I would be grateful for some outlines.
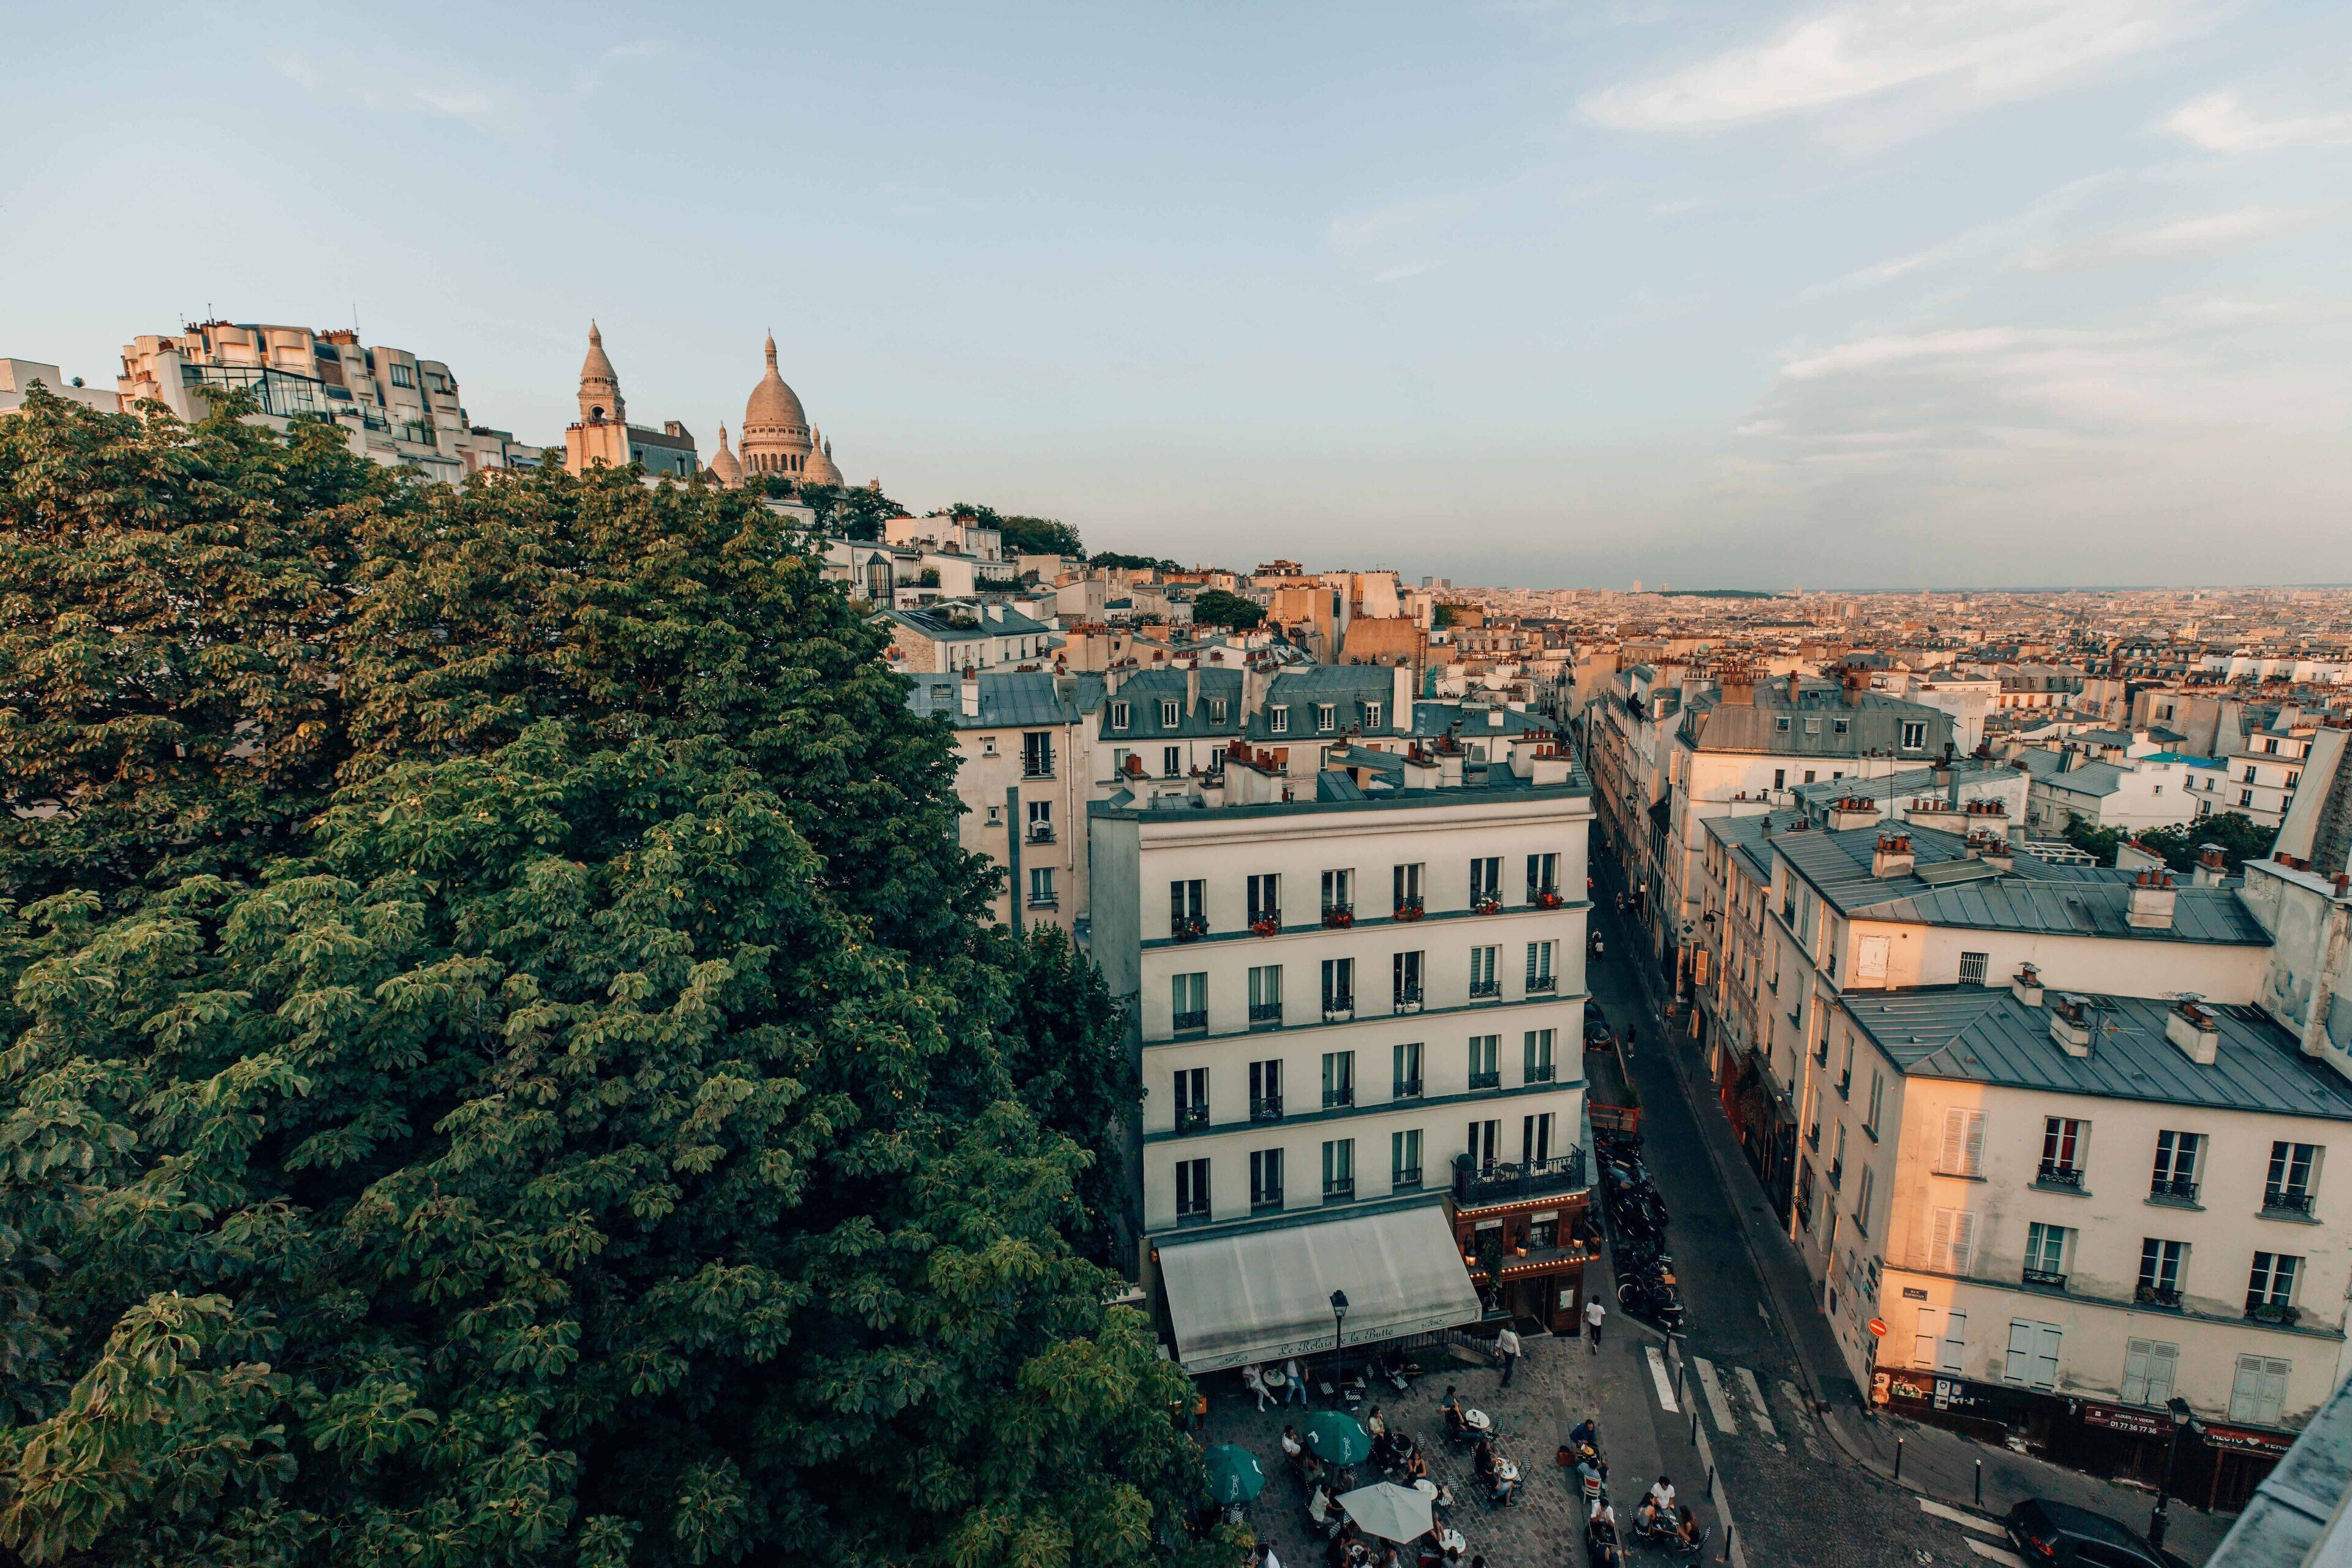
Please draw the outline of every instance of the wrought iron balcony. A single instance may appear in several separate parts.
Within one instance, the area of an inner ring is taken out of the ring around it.
[[[1193,914],[1174,917],[1171,921],[1171,935],[1176,942],[1186,942],[1199,940],[1208,934],[1209,925],[1204,915]]]
[[[1254,1003],[1249,1005],[1249,1022],[1254,1026],[1281,1023],[1283,1018],[1283,1004],[1279,1001]]]
[[[1817,1123],[1805,1132],[1805,1140],[1808,1145],[1813,1152],[1818,1152],[1821,1146],[1821,1129]]]
[[[1486,891],[1474,894],[1471,900],[1471,912],[1477,915],[1487,915],[1498,912],[1503,909],[1503,902],[1498,892]]]
[[[1549,1062],[1543,1062],[1527,1068],[1525,1074],[1526,1080],[1529,1082],[1550,1082],[1556,1079],[1556,1065]]]
[[[1392,1190],[1401,1191],[1417,1190],[1422,1185],[1423,1176],[1422,1168],[1417,1165],[1392,1171]]]
[[[1026,841],[1031,844],[1050,844],[1055,841],[1055,834],[1053,824],[1039,822],[1029,824],[1026,833]]]
[[[1283,1116],[1283,1100],[1278,1094],[1252,1099],[1250,1110],[1250,1118],[1253,1122],[1264,1122],[1279,1121]]]
[[[1250,918],[1249,928],[1254,934],[1263,937],[1279,933],[1283,926],[1279,909],[1263,908],[1253,912]]]
[[[1394,1089],[1393,1099],[1420,1099],[1423,1092],[1423,1079],[1417,1075],[1410,1078],[1398,1080]]]
[[[2289,1189],[2265,1189],[2262,1211],[2266,1215],[2291,1215],[2309,1217],[2314,1212],[2314,1196],[2310,1192]]]
[[[2143,1282],[2136,1288],[2135,1300],[2137,1304],[2169,1309],[2179,1309],[2181,1304],[2181,1293],[2178,1288]]]
[[[1208,1026],[1208,1015],[1205,1009],[1175,1012],[1172,1016],[1172,1028],[1175,1032],[1205,1031]]]
[[[2069,1163],[2044,1160],[2039,1165],[2036,1185],[2079,1192],[2082,1187],[2084,1175],[2081,1167]]]
[[[1350,1201],[1356,1194],[1356,1183],[1353,1177],[1326,1179],[1323,1184],[1323,1197],[1325,1202]]]
[[[2028,1286],[2062,1291],[2066,1288],[2067,1274],[2063,1273],[2029,1268],[2021,1269],[2021,1282]]]
[[[1281,1209],[1284,1202],[1283,1190],[1279,1185],[1261,1188],[1252,1194],[1252,1212],[1257,1213]]]
[[[1394,900],[1393,919],[1402,921],[1418,921],[1425,912],[1424,898],[1419,894]]]
[[[1213,1218],[1209,1208],[1203,1205],[1189,1209],[1179,1210],[1177,1224],[1180,1228],[1208,1225]]]
[[[1210,1110],[1206,1104],[1178,1105],[1175,1113],[1175,1127],[1179,1132],[1200,1131],[1207,1128],[1210,1121]]]
[[[1321,914],[1321,923],[1327,927],[1339,928],[1351,926],[1353,921],[1353,908],[1351,902],[1335,902],[1324,905]]]
[[[1469,996],[1474,1000],[1497,998],[1502,992],[1498,978],[1481,981],[1473,981],[1469,986]]]
[[[1843,1160],[1833,1160],[1829,1167],[1828,1175],[1828,1183],[1832,1190],[1842,1190]]]
[[[1500,1073],[1498,1069],[1486,1071],[1471,1071],[1468,1076],[1468,1087],[1473,1090],[1495,1089],[1500,1086]]]
[[[1352,996],[1326,997],[1321,1010],[1326,1023],[1348,1021],[1353,1018],[1355,1010]]]
[[[1324,1108],[1328,1110],[1352,1106],[1356,1102],[1352,1084],[1337,1088],[1326,1089],[1321,1095]]]
[[[1481,1171],[1465,1159],[1455,1168],[1454,1189],[1457,1206],[1479,1206],[1496,1205],[1524,1198],[1583,1189],[1586,1185],[1584,1151],[1575,1148],[1565,1154],[1546,1160],[1514,1163],[1498,1163]]]
[[[2291,1326],[2298,1321],[2300,1314],[2299,1309],[2288,1303],[2250,1297],[2246,1306],[2245,1316],[2249,1321]]]
[[[1565,899],[1557,887],[1547,885],[1540,886],[1529,885],[1527,902],[1537,908],[1546,910],[1555,910],[1563,907]]]
[[[1419,1013],[1423,1006],[1423,987],[1415,984],[1397,986],[1394,990],[1392,1000],[1393,1010],[1398,1014]]]
[[[2197,1198],[2200,1184],[2194,1179],[2187,1177],[2156,1177],[2151,1180],[2150,1201],[2164,1203],[2193,1204]]]
[[[1835,1086],[1836,1091],[1843,1100],[1850,1100],[1851,1096],[1852,1072],[1849,1070],[1842,1074]]]
[[[1558,987],[1557,977],[1551,974],[1540,974],[1528,981],[1526,989],[1529,994],[1552,994],[1556,992]]]

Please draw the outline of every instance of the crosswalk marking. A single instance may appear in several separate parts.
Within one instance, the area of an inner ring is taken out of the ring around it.
[[[1694,1356],[1693,1361],[1709,1410],[1718,1429],[1726,1435],[1737,1435],[1737,1424],[1717,1378],[1714,1364],[1705,1358]]]
[[[2001,1524],[1979,1515],[1963,1511],[1926,1498],[1919,1498],[1918,1501],[1923,1512],[1960,1524],[1963,1528],[2000,1537],[2006,1540],[2006,1530]]]
[[[1668,1414],[1679,1414],[1680,1410],[1662,1352],[1656,1345],[1645,1346],[1647,1362],[1662,1408]]]
[[[1768,1404],[1754,1373],[1743,1364],[1733,1369],[1746,1393],[1756,1420],[1764,1436],[1780,1447],[1778,1430],[1769,1411]]]
[[[2007,1568],[2029,1568],[2024,1559],[2006,1548],[1994,1546],[1980,1541],[1969,1535],[1965,1541],[1971,1552],[1979,1556],[2002,1564]]]
[[[1826,1462],[1828,1457],[1815,1436],[1812,1421],[1807,1414],[1805,1400],[1790,1381],[1783,1379],[1778,1383],[1782,1394],[1793,1415],[1801,1436],[1809,1454],[1816,1460]]]

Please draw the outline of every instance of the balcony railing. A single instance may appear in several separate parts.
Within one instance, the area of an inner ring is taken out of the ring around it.
[[[1555,1080],[1556,1065],[1548,1061],[1526,1068],[1525,1077],[1528,1082],[1550,1082]]]
[[[1281,1023],[1283,1018],[1283,1004],[1279,1001],[1249,1004],[1249,1022],[1254,1026]]]
[[[1418,1165],[1392,1171],[1391,1190],[1400,1191],[1417,1190],[1422,1184],[1423,1176],[1422,1168]]]
[[[1420,1099],[1423,1092],[1423,1081],[1421,1077],[1416,1076],[1398,1080],[1394,1087],[1393,1099]]]
[[[1257,1189],[1252,1195],[1252,1212],[1256,1213],[1280,1209],[1283,1205],[1283,1188],[1276,1186]]]
[[[1395,988],[1392,999],[1393,1009],[1397,1014],[1419,1013],[1423,1006],[1423,988],[1418,984],[1408,984]]]
[[[1324,905],[1321,914],[1321,922],[1325,927],[1339,928],[1350,927],[1353,921],[1353,908],[1350,902],[1336,902]]]
[[[2043,1161],[2039,1165],[2036,1185],[2079,1192],[2083,1184],[2084,1173],[2079,1166],[2058,1162]]]
[[[1210,1110],[1205,1104],[1178,1105],[1175,1113],[1175,1129],[1181,1132],[1202,1130],[1208,1127],[1210,1120]]]
[[[1322,1007],[1324,1022],[1339,1022],[1350,1020],[1354,1016],[1354,1004],[1351,996],[1325,997]]]
[[[1519,1163],[1496,1163],[1481,1170],[1465,1161],[1456,1166],[1454,1184],[1456,1205],[1488,1205],[1560,1192],[1579,1190],[1586,1186],[1584,1152],[1576,1148],[1559,1157]]]
[[[1554,910],[1563,907],[1565,898],[1556,887],[1530,885],[1528,894],[1528,902],[1538,909]]]
[[[2310,1216],[2314,1210],[2314,1194],[2305,1191],[2269,1189],[2264,1194],[2263,1210],[2265,1215],[2274,1214]]]
[[[1031,823],[1026,829],[1026,841],[1031,844],[1050,844],[1055,841],[1055,827],[1049,823]]]
[[[1356,1192],[1356,1181],[1351,1177],[1327,1179],[1323,1184],[1323,1196],[1325,1203],[1352,1200]]]
[[[1179,1210],[1177,1223],[1179,1228],[1208,1225],[1213,1216],[1207,1205],[1198,1205],[1192,1208]]]
[[[2137,1304],[2169,1309],[2178,1309],[2181,1304],[2181,1294],[2178,1288],[2142,1282],[2136,1288],[2135,1300]]]
[[[1551,974],[1546,973],[1537,975],[1528,981],[1526,989],[1529,994],[1545,994],[1556,993],[1558,984],[1557,978]]]
[[[1469,995],[1474,1000],[1496,998],[1502,994],[1499,979],[1472,981],[1469,986]]]
[[[1352,1085],[1323,1089],[1322,1097],[1323,1107],[1328,1110],[1352,1106],[1355,1102],[1355,1096]]]
[[[1494,1089],[1500,1087],[1500,1074],[1498,1069],[1487,1071],[1471,1071],[1468,1076],[1468,1087],[1474,1090]]]
[[[1184,942],[1199,940],[1208,933],[1209,927],[1205,915],[1192,914],[1174,917],[1171,922],[1171,935],[1176,942]]]
[[[1050,779],[1055,775],[1051,757],[1042,758],[1024,753],[1023,778],[1027,779]]]
[[[1175,1032],[1203,1031],[1208,1027],[1208,1015],[1205,1009],[1174,1012],[1172,1019],[1172,1028]]]
[[[2150,1201],[2168,1203],[2193,1204],[2199,1195],[2199,1183],[2192,1177],[2156,1177],[2151,1180]]]
[[[1806,1131],[1805,1140],[1808,1145],[1813,1152],[1818,1152],[1821,1146],[1821,1129],[1817,1124]]]
[[[1424,899],[1420,894],[1396,900],[1393,910],[1393,919],[1402,921],[1411,921],[1422,919],[1425,911]]]
[[[2273,1301],[2250,1297],[2246,1306],[2245,1316],[2249,1321],[2291,1326],[2300,1318],[2299,1309],[2288,1303]]]
[[[1279,1121],[1283,1116],[1283,1100],[1278,1094],[1252,1099],[1250,1110],[1250,1118],[1253,1122],[1265,1122]]]
[[[2028,1286],[2062,1291],[2065,1290],[2067,1277],[2065,1273],[2029,1268],[2021,1269],[2021,1282]]]
[[[1836,1091],[1843,1100],[1850,1100],[1851,1096],[1852,1072],[1849,1070],[1842,1074],[1835,1086]]]
[[[1249,928],[1254,934],[1263,937],[1279,933],[1282,928],[1281,915],[1277,909],[1265,908],[1253,912],[1249,921]]]
[[[1828,1173],[1828,1183],[1832,1190],[1842,1190],[1843,1163],[1841,1160],[1832,1160]]]

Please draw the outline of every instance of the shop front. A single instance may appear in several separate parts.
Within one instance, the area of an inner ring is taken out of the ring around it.
[[[1456,1208],[1454,1221],[1455,1239],[1473,1286],[1489,1310],[1507,1311],[1512,1317],[1535,1320],[1555,1333],[1576,1333],[1586,1265],[1598,1256],[1600,1243],[1589,1221],[1589,1194],[1581,1191],[1497,1205]]]
[[[1793,1194],[1798,1130],[1794,1112],[1771,1083],[1767,1070],[1755,1052],[1728,1053],[1718,1089],[1725,1112],[1748,1160],[1784,1224],[1789,1220]]]

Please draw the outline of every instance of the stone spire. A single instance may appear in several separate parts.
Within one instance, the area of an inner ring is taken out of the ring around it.
[[[710,471],[719,483],[727,488],[738,488],[742,484],[743,472],[740,463],[730,449],[726,426],[722,423],[719,428],[717,451],[710,463]]]
[[[604,351],[599,327],[592,318],[589,346],[581,373],[578,399],[582,424],[625,423],[625,406],[619,389],[616,372]]]

